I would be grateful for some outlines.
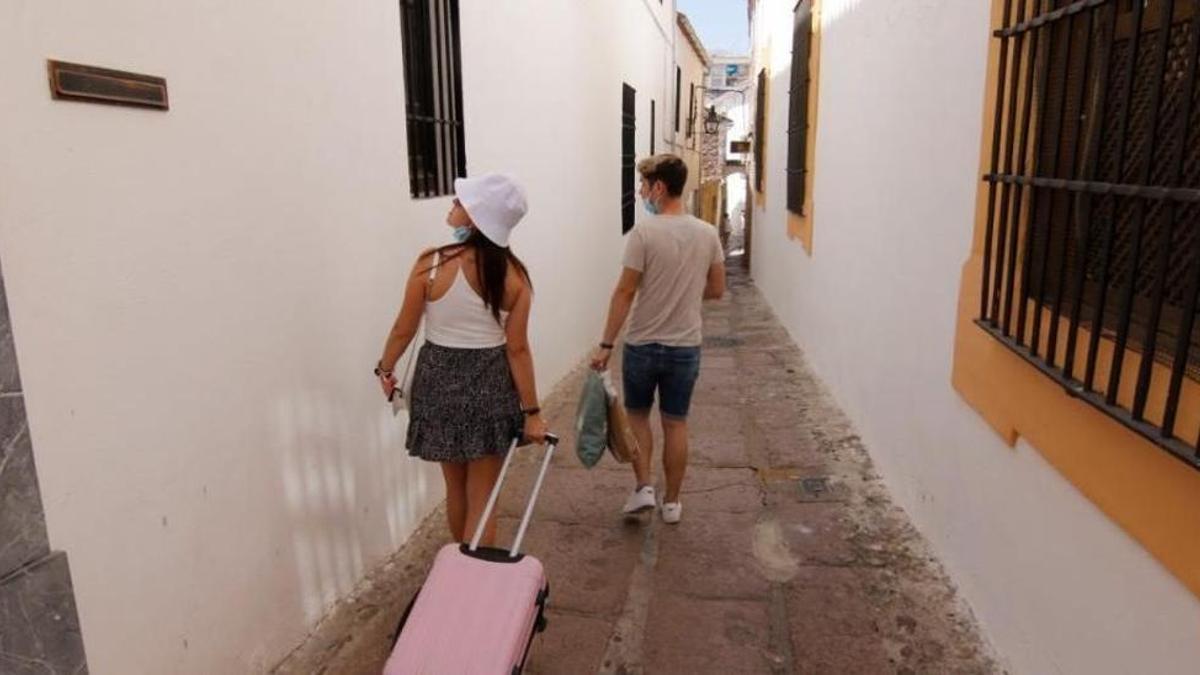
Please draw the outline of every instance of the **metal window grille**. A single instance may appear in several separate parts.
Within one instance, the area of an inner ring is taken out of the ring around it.
[[[1176,428],[1183,379],[1200,376],[1200,342],[1194,332],[1200,285],[1200,109],[1197,103],[1197,56],[1200,45],[1200,0],[1005,0],[1003,26],[996,31],[1000,60],[990,159],[979,325],[1075,395],[1102,410],[1196,468],[1200,468],[1198,430]],[[1127,368],[1131,351],[1142,355],[1137,369]],[[1170,369],[1155,376],[1156,362]]]
[[[681,68],[677,66],[675,83],[674,130],[677,135],[680,130],[681,112],[681,95],[682,91],[681,86]]]
[[[756,105],[754,133],[754,151],[753,155],[755,174],[755,190],[761,193],[763,189],[763,149],[765,138],[765,106],[766,84],[766,72],[763,68],[759,73],[757,79]]]
[[[405,84],[407,131],[411,195],[422,198],[452,194],[454,178],[466,176],[465,143],[463,120],[458,0],[400,0]]]
[[[628,233],[634,224],[635,216],[634,210],[635,204],[635,165],[636,93],[635,89],[627,84],[623,84],[622,99],[622,113],[621,198],[622,228],[623,233]]]
[[[789,98],[788,152],[787,159],[787,188],[786,207],[791,212],[803,216],[806,194],[808,115],[812,21],[812,9],[811,0],[803,0],[795,7]]]
[[[655,140],[656,112],[656,103],[653,99],[651,102],[650,115],[649,138],[649,154],[654,155],[656,151]]]
[[[689,110],[686,128],[686,137],[691,139],[694,135],[696,118],[696,108],[695,97],[696,87],[695,83],[691,83],[689,97]]]

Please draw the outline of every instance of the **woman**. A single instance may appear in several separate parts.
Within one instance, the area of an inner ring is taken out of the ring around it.
[[[424,314],[427,341],[418,354],[412,387],[407,445],[410,455],[440,463],[447,489],[447,514],[451,535],[461,543],[473,534],[513,438],[521,435],[525,442],[543,442],[548,428],[539,410],[527,330],[533,290],[526,268],[508,248],[509,235],[527,210],[523,191],[511,179],[497,174],[455,181],[457,197],[446,219],[457,243],[424,252],[417,260],[408,279],[402,308],[391,330],[376,370],[384,395],[390,398],[398,384],[392,370],[411,342]],[[495,517],[487,523],[481,543],[490,547],[495,541]]]

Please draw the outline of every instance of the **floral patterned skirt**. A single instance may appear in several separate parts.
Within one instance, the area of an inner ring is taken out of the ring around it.
[[[427,342],[421,348],[415,365],[410,402],[410,419],[406,445],[410,455],[429,461],[446,462],[465,462],[491,455],[505,455],[513,439],[523,432],[524,419],[504,346],[480,349],[449,348]]]

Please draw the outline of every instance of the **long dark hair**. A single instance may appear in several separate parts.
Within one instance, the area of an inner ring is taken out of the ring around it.
[[[532,290],[532,284],[526,266],[516,257],[508,247],[501,247],[490,240],[477,229],[473,228],[466,241],[439,247],[434,251],[442,256],[442,262],[447,262],[461,256],[469,249],[474,250],[476,274],[482,285],[483,301],[499,324],[505,291],[508,268],[510,264],[514,266]],[[433,271],[432,266],[424,272]]]

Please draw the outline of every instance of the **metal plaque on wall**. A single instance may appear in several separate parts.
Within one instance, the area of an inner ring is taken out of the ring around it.
[[[52,97],[57,99],[151,108],[165,110],[169,109],[166,80],[164,78],[84,65],[48,60],[49,79]]]

